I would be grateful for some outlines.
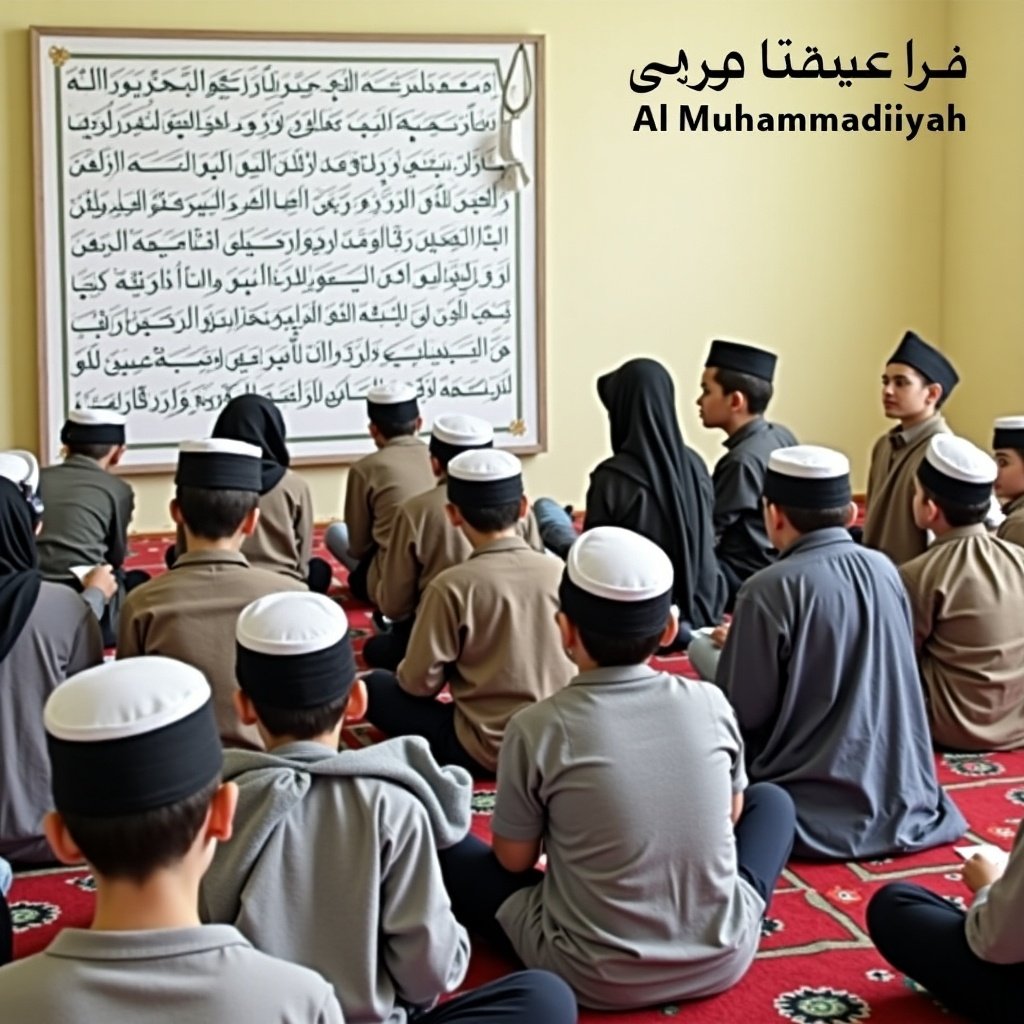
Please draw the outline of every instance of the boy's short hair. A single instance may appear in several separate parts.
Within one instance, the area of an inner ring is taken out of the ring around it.
[[[949,525],[953,527],[964,527],[983,523],[990,510],[990,502],[986,501],[982,503],[967,505],[955,502],[936,494],[933,490],[921,484],[922,493],[926,499],[932,502],[940,509]]]
[[[662,632],[645,637],[622,636],[583,628],[576,624],[582,645],[593,660],[601,667],[627,666],[640,664],[647,661],[659,649]]]
[[[75,455],[84,456],[99,462],[113,452],[117,445],[104,443],[97,443],[91,444],[79,443],[77,444],[65,444],[65,448],[68,455]]]
[[[390,440],[402,436],[410,436],[415,435],[417,426],[417,419],[397,423],[392,421],[372,419],[371,420],[385,439]]]
[[[463,507],[457,506],[462,517],[472,528],[482,533],[494,533],[509,529],[520,519],[520,508],[521,500],[498,505],[478,507],[470,506]]]
[[[96,817],[77,813],[61,812],[61,816],[68,831],[90,866],[105,878],[125,879],[141,884],[157,870],[180,861],[192,846],[206,817],[211,801],[221,782],[219,775],[200,791],[169,805],[136,813],[111,817]]]
[[[795,530],[802,534],[806,534],[819,530],[838,527],[847,528],[850,512],[849,505],[826,509],[810,509],[780,505],[778,506]]]
[[[348,701],[348,693],[344,697],[318,707],[300,709],[278,708],[253,700],[253,706],[260,721],[269,734],[276,737],[291,737],[297,740],[308,740],[333,730],[341,719]]]
[[[191,533],[197,537],[208,540],[220,540],[230,537],[237,531],[248,514],[258,506],[259,496],[256,492],[245,490],[219,490],[179,485],[175,492],[175,497],[184,522]]]
[[[714,367],[716,380],[725,395],[738,391],[746,396],[748,413],[759,415],[764,413],[773,395],[773,385],[771,381],[745,373],[720,367]]]

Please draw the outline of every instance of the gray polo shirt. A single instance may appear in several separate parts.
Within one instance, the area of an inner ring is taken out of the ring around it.
[[[563,690],[512,717],[500,756],[493,833],[520,842],[542,838],[549,862],[543,883],[511,895],[496,916],[526,966],[550,969],[565,978],[588,1008],[612,1010],[711,994],[728,988],[744,974],[756,952],[764,903],[752,886],[739,876],[731,812],[733,794],[745,789],[742,743],[733,713],[723,695],[712,684],[690,681],[640,665],[582,672]]]
[[[54,857],[42,833],[42,817],[52,806],[50,768],[43,725],[43,708],[48,697],[68,676],[101,663],[103,654],[99,625],[84,602],[71,589],[60,584],[43,582],[34,606],[18,638],[0,665],[0,856],[16,861],[50,861]]]
[[[169,930],[108,932],[65,928],[43,952],[0,969],[0,1010],[5,1021],[32,1021],[36,1024],[76,1024],[83,1021],[102,1021],[113,1024],[143,1019],[153,1024],[206,1024],[234,1021],[267,1024],[342,1024],[344,1019],[332,988],[315,972],[259,953],[232,925],[211,925]]]

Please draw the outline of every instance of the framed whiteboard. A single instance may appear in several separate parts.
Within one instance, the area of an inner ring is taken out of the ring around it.
[[[54,460],[66,411],[77,406],[108,406],[129,415],[129,471],[164,470],[174,463],[179,441],[207,435],[224,402],[248,390],[265,394],[282,406],[296,463],[345,463],[373,448],[365,430],[365,393],[372,385],[399,379],[417,385],[427,426],[441,411],[480,415],[493,424],[499,444],[521,452],[542,451],[545,444],[543,272],[543,37],[284,36],[35,28],[32,33],[42,457]],[[518,158],[530,181],[522,188],[508,185],[509,150],[498,147],[501,122],[523,103]]]

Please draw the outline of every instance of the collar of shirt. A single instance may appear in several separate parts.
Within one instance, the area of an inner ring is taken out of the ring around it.
[[[813,531],[800,537],[778,556],[780,560],[802,551],[807,551],[836,544],[854,544],[853,540],[847,529],[843,527],[832,527]]]
[[[741,427],[733,434],[725,439],[723,443],[726,448],[731,449],[745,440],[767,429],[768,425],[764,418],[759,416]]]
[[[96,470],[100,472],[107,472],[96,460],[81,454],[72,454],[65,457],[64,464],[75,466],[80,468]]]
[[[1022,494],[1002,506],[1002,510],[1004,515],[1008,516],[1020,510],[1024,509],[1024,494]]]
[[[889,433],[890,442],[895,449],[901,449],[914,444],[920,439],[939,428],[944,422],[941,416],[937,413],[924,421],[909,428],[905,429],[900,426],[893,428]]]
[[[948,542],[975,536],[988,536],[989,532],[984,523],[978,523],[965,526],[957,527],[952,528],[942,535],[935,538],[932,545],[933,546]]]
[[[418,436],[412,435],[399,435],[397,437],[387,440],[383,446],[384,448],[393,447],[397,447],[415,445],[424,445],[424,443]]]
[[[45,951],[47,956],[85,960],[134,960],[160,958],[211,951],[231,946],[251,948],[250,944],[233,925],[213,924],[180,928],[137,931],[99,931],[90,929],[68,928],[60,932]]]
[[[661,676],[663,673],[646,663],[636,665],[599,667],[591,670],[581,672],[571,680],[569,685],[598,685],[631,682],[648,680]]]
[[[239,551],[217,549],[215,550],[206,550],[188,551],[177,558],[173,569],[191,565],[220,564],[230,564],[248,567],[249,563],[244,555]]]
[[[481,547],[474,550],[470,555],[470,559],[496,552],[525,550],[533,551],[522,537],[516,536],[514,537],[502,537],[488,542]]]

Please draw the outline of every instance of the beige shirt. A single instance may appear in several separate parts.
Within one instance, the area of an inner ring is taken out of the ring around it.
[[[930,438],[939,433],[948,433],[949,429],[943,417],[938,414],[906,431],[898,428],[882,436],[872,450],[868,481],[866,513],[862,539],[866,546],[883,551],[898,565],[924,552],[928,546],[927,532],[917,527],[913,520],[912,503],[917,469],[925,455]]]
[[[1013,500],[1003,507],[1003,511],[1006,517],[997,530],[997,536],[1002,539],[1024,547],[1024,495]]]
[[[434,487],[403,502],[396,513],[388,546],[380,564],[380,579],[376,596],[378,605],[383,614],[393,619],[403,619],[415,612],[425,588],[441,571],[463,562],[471,555],[472,548],[462,531],[449,523],[445,510],[447,503],[447,482],[443,477]],[[517,532],[535,551],[542,552],[544,547],[534,515],[531,510],[517,525]]]
[[[377,552],[370,566],[367,578],[367,587],[370,597],[374,599],[380,582],[381,565],[388,548],[394,519],[399,506],[408,499],[433,487],[435,480],[431,467],[428,448],[418,437],[400,436],[389,441],[381,448],[355,463],[349,470],[345,500],[344,519],[348,529],[350,555],[359,560],[372,553],[376,543]]]
[[[521,537],[497,539],[474,551],[466,561],[441,572],[425,589],[405,657],[396,670],[403,690],[420,697],[436,694],[448,680],[455,705],[455,732],[464,749],[482,765],[494,771],[507,722],[518,709],[550,696],[568,683],[575,671],[563,650],[555,621],[563,562],[532,550]]]
[[[312,497],[308,482],[288,468],[278,484],[259,498],[260,517],[255,532],[244,540],[241,550],[251,565],[290,576],[304,583],[308,575],[314,520]]]
[[[278,573],[251,567],[240,552],[203,550],[180,555],[172,569],[133,590],[126,599],[120,616],[117,651],[118,659],[141,655],[159,655],[176,658],[203,671],[212,689],[220,735],[225,744],[262,749],[263,745],[256,728],[240,724],[232,703],[235,688],[235,627],[239,614],[252,600],[277,592],[307,590],[305,584]]]
[[[936,540],[927,552],[899,567],[910,598],[921,673],[928,696],[928,711],[934,739],[940,745],[957,750],[1011,749],[1024,743],[1024,549],[989,535],[983,524],[953,529]]]

